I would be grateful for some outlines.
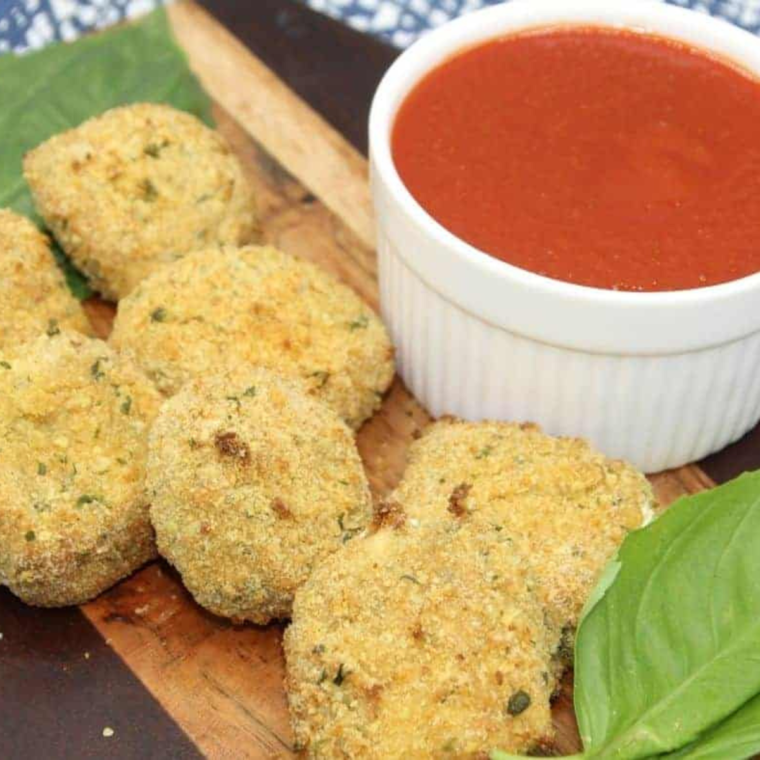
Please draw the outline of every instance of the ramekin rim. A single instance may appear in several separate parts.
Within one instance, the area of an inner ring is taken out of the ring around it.
[[[512,6],[524,6],[529,0],[512,1],[473,12],[431,32],[400,55],[388,69],[380,83],[371,104],[369,120],[369,145],[372,170],[378,173],[404,215],[427,235],[468,263],[490,275],[507,280],[514,284],[539,291],[544,295],[583,300],[601,306],[617,306],[629,309],[663,307],[677,307],[720,302],[760,289],[760,271],[732,280],[702,287],[677,290],[637,292],[607,289],[563,281],[532,272],[496,258],[461,239],[447,229],[422,207],[403,182],[392,158],[391,137],[398,106],[392,107],[396,87],[403,90],[399,103],[437,62],[415,77],[408,77],[405,83],[397,82],[417,59],[438,48],[439,40],[447,41],[460,29],[465,29],[487,16],[498,17]],[[691,23],[702,24],[760,45],[760,41],[748,32],[721,19],[652,0],[643,0],[634,4],[637,9],[646,8],[656,16],[678,18]],[[582,0],[567,9],[577,11],[626,7],[609,0]],[[524,26],[523,30],[561,25],[592,26],[616,28],[613,23],[567,21],[540,22]],[[560,0],[533,0],[532,7],[557,8]],[[484,33],[477,44],[506,35],[503,30]],[[445,44],[439,46],[444,52],[442,60],[449,54],[455,54],[458,46]],[[651,32],[620,22],[617,27],[636,31]]]

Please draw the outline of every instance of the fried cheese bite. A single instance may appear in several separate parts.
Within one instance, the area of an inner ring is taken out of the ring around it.
[[[50,250],[48,239],[27,219],[7,209],[0,209],[0,350],[31,340],[46,332],[54,333],[61,329],[72,329],[88,335],[91,331],[90,324],[80,305],[69,291],[63,274],[58,267]]]
[[[151,514],[160,553],[180,571],[183,581],[200,605],[220,616],[263,624],[290,614],[294,592],[322,560],[364,529],[371,517],[371,499],[367,480],[350,429],[324,404],[308,396],[300,385],[259,369],[216,376],[188,383],[182,391],[165,403],[151,432],[148,483],[152,501]]]
[[[493,748],[520,753],[547,746],[553,736],[549,701],[553,687],[551,657],[560,634],[546,626],[542,608],[530,590],[531,580],[525,565],[494,526],[474,518],[418,524],[393,508],[382,515],[384,525],[371,536],[355,541],[323,562],[296,594],[291,625],[284,636],[287,669],[286,686],[296,742],[312,758],[371,758],[486,757]]]
[[[393,351],[385,326],[358,295],[319,267],[270,247],[251,246],[238,249],[215,249],[194,253],[152,275],[121,303],[110,341],[117,349],[129,352],[165,395],[173,395],[190,379],[204,376],[226,366],[263,366],[281,374],[303,378],[310,393],[333,408],[351,427],[356,428],[377,409],[394,373]]]
[[[148,379],[127,360],[115,354],[104,342],[63,330],[0,355],[0,582],[28,604],[50,607],[78,604],[93,598],[156,555],[144,482],[148,429],[162,400]]]
[[[259,236],[254,197],[240,165],[224,138],[192,115],[164,105],[143,103],[115,108],[51,138],[25,155],[24,172],[38,210],[66,253],[85,272],[94,288],[107,298],[117,300],[127,295],[135,285],[156,269],[192,251],[218,244],[237,245],[256,241]]]
[[[537,593],[555,623],[571,631],[576,626],[581,610],[607,562],[611,559],[627,533],[650,520],[655,499],[647,479],[627,463],[607,459],[582,440],[547,436],[536,425],[495,422],[472,423],[449,418],[430,425],[410,448],[407,470],[391,499],[397,501],[409,515],[424,520],[450,519],[456,521],[467,515],[475,515],[497,527],[513,548],[529,564],[535,577]]]

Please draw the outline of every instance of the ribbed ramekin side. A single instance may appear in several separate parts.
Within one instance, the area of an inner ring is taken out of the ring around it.
[[[434,416],[453,414],[469,419],[499,419],[538,422],[549,434],[585,437],[608,455],[626,459],[647,472],[661,470],[698,459],[734,441],[753,426],[760,417],[760,334],[701,351],[655,356],[593,354],[550,345],[496,327],[443,298],[404,263],[404,259],[380,230],[379,246],[382,310],[397,348],[400,373],[410,389]]]

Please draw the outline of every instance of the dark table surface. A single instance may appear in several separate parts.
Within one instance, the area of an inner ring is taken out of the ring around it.
[[[77,609],[50,611],[43,614],[16,601],[7,591],[0,589],[0,734],[0,760],[48,758],[191,758],[199,756],[195,747]],[[291,0],[261,0],[245,3],[234,0],[200,0],[202,4],[249,47],[294,90],[361,151],[366,153],[366,124],[372,93],[383,74],[399,51],[318,14]],[[740,441],[701,463],[705,470],[716,482],[723,482],[745,470],[760,467],[760,427]],[[114,716],[119,716],[119,741],[104,745],[100,729],[72,730],[72,720],[86,727],[107,727]],[[90,651],[97,668],[71,652]]]

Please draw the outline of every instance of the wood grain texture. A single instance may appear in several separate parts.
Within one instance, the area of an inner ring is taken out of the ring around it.
[[[399,54],[400,50],[370,35],[359,32],[336,20],[312,10],[299,0],[257,0],[253,3],[242,3],[238,0],[196,0],[248,48],[294,92],[322,116],[355,148],[366,155],[368,143],[367,124],[370,105],[373,94],[386,69]]]
[[[129,760],[136,757],[151,760],[190,760],[200,757],[198,750],[172,718],[146,691],[141,683],[105,642],[103,638],[76,608],[43,611],[26,606],[5,589],[0,589],[0,755],[3,760],[22,760],[51,757],[61,760]],[[107,727],[114,732],[111,737],[102,735]]]
[[[307,106],[255,57],[224,27],[199,6],[183,2],[170,6],[169,13],[175,33],[190,57],[191,65],[205,87],[224,108],[286,169],[297,174],[301,182],[337,214],[366,246],[374,244],[374,230],[367,181],[367,166],[359,153],[351,146],[320,116]],[[303,135],[309,135],[311,139],[304,144]]]

